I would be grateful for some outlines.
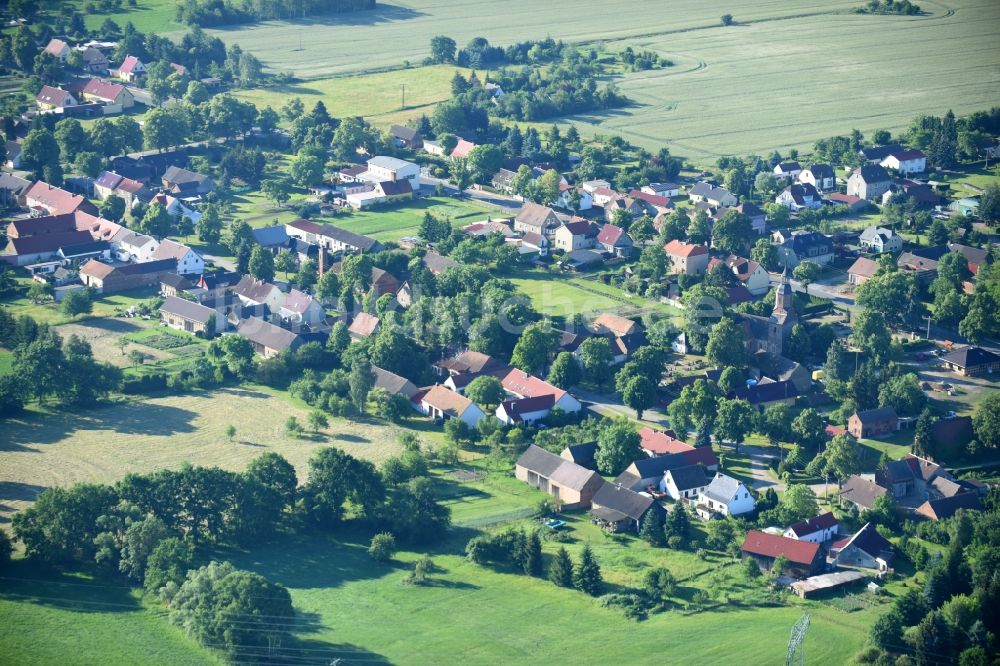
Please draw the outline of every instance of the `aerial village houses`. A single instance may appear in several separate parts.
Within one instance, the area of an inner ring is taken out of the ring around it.
[[[531,486],[548,494],[559,501],[563,509],[589,508],[595,494],[606,483],[597,472],[573,463],[532,444],[518,459],[515,465],[515,477]]]
[[[856,169],[848,179],[847,194],[869,200],[880,198],[891,186],[891,180],[887,172],[882,166],[869,164]]]
[[[903,247],[903,238],[890,229],[882,227],[877,227],[873,225],[866,228],[859,236],[859,245],[864,249],[870,252],[879,254],[889,252],[893,253],[901,251]]]
[[[105,115],[111,115],[133,107],[135,103],[134,95],[124,85],[112,83],[93,77],[80,91],[80,99],[87,101],[100,103],[104,105],[102,110]]]
[[[755,500],[750,492],[742,482],[734,478],[719,472],[698,496],[696,507],[697,515],[704,520],[708,520],[717,514],[723,516],[737,516],[753,511],[756,505]]]
[[[160,308],[161,319],[163,323],[172,328],[196,334],[205,334],[214,335],[222,332],[226,324],[226,318],[211,308],[196,302],[175,296],[167,296]]]
[[[897,150],[892,152],[880,161],[880,166],[894,171],[903,176],[922,173],[926,170],[926,155],[920,150],[912,149],[910,150]]]
[[[943,356],[941,360],[948,369],[962,376],[971,377],[986,375],[996,372],[1000,372],[1000,355],[977,346],[967,346],[955,350]]]
[[[800,171],[797,177],[798,182],[811,185],[819,192],[826,192],[835,189],[836,185],[835,173],[831,166],[827,164],[814,164]]]
[[[112,70],[112,74],[116,77],[120,79],[131,83],[135,82],[146,73],[146,66],[135,56],[127,55],[121,64],[116,69]]]
[[[661,505],[649,494],[636,492],[614,483],[604,483],[594,495],[591,504],[591,513],[602,527],[610,532],[637,532],[643,520],[650,511],[658,514],[661,522],[665,512]]]
[[[453,418],[461,420],[471,428],[475,428],[479,421],[485,417],[483,411],[474,403],[464,396],[441,385],[435,385],[427,389],[419,391],[412,399],[417,405],[420,412],[432,418],[445,420]]]
[[[760,531],[755,529],[748,532],[741,547],[743,555],[756,561],[762,570],[770,571],[776,559],[782,556],[788,560],[788,572],[798,576],[810,576],[820,571],[823,565],[822,549],[818,543],[793,539]]]
[[[705,202],[714,207],[729,207],[736,206],[738,202],[737,197],[724,188],[714,186],[708,183],[700,182],[691,187],[688,191],[688,196],[693,203]]]
[[[534,233],[545,236],[553,236],[561,223],[559,218],[551,208],[530,202],[526,202],[521,208],[514,220],[514,230],[523,233]]]
[[[265,358],[271,358],[283,352],[295,350],[303,344],[303,340],[298,334],[270,323],[260,318],[252,316],[240,320],[237,327],[237,333],[248,340],[256,353]]]
[[[783,536],[792,539],[822,544],[834,539],[839,533],[839,522],[832,512],[827,512],[817,516],[791,525],[784,531]]]
[[[664,248],[670,262],[670,273],[682,273],[690,275],[703,275],[707,270],[710,257],[707,246],[692,244],[675,239],[667,243]]]
[[[873,523],[866,523],[858,532],[851,536],[837,541],[830,546],[830,553],[833,563],[840,568],[864,569],[879,572],[887,572],[893,559],[894,552],[891,543],[880,534]]]
[[[873,438],[893,433],[898,429],[898,417],[893,407],[881,407],[881,408],[866,410],[852,414],[848,421],[848,431],[856,438]]]

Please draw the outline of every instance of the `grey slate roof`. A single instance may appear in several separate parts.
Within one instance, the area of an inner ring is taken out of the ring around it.
[[[169,314],[173,314],[188,320],[195,321],[203,324],[207,324],[209,320],[216,313],[213,309],[205,306],[198,303],[174,296],[167,296],[160,308],[161,312],[165,312]]]
[[[723,474],[717,474],[705,489],[702,494],[709,498],[722,503],[727,504],[733,499],[738,490],[740,483],[737,479]]]
[[[559,457],[535,445],[530,445],[528,449],[518,458],[516,464],[547,478],[551,476],[562,463],[567,462]]]
[[[297,334],[269,323],[256,317],[250,317],[239,322],[237,333],[250,341],[268,348],[280,351],[290,349],[299,338]]]
[[[974,368],[978,366],[1000,362],[1000,356],[992,352],[976,346],[968,346],[954,351],[941,358],[946,362],[950,363],[962,368]]]
[[[592,504],[614,511],[634,520],[640,520],[649,509],[655,504],[655,500],[651,497],[611,483],[605,483],[593,497]]]
[[[289,238],[286,228],[282,225],[274,225],[276,226],[265,227],[254,229],[252,233],[255,240],[258,244],[264,247],[280,246],[287,244]]]
[[[699,464],[695,464],[670,470],[668,472],[673,480],[675,486],[682,491],[705,486],[708,481],[708,476],[703,466]]]

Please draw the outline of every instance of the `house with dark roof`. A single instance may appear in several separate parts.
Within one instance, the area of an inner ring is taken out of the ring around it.
[[[762,410],[774,405],[784,405],[793,406],[800,392],[793,381],[782,380],[784,381],[762,381],[742,387],[731,393],[733,398],[747,401],[751,406]]]
[[[687,193],[691,202],[695,203],[704,202],[716,207],[731,206],[736,206],[738,202],[738,198],[726,189],[704,182],[699,182],[692,186]]]
[[[825,192],[834,189],[836,185],[835,173],[830,165],[821,163],[815,163],[804,169],[796,176],[798,182],[812,185],[818,192]]]
[[[80,270],[79,277],[86,286],[92,287],[100,293],[107,294],[143,287],[158,285],[165,275],[176,272],[176,261],[172,259],[158,260],[115,267],[91,258]]]
[[[701,464],[695,464],[672,469],[665,472],[663,481],[666,494],[675,500],[690,499],[697,498],[705,489],[713,478]]]
[[[781,162],[773,168],[773,173],[776,179],[792,179],[797,178],[802,171],[801,165],[795,161],[788,161],[786,162]]]
[[[880,534],[873,523],[866,523],[858,532],[851,536],[834,542],[830,547],[830,558],[833,564],[839,568],[862,569],[880,572],[887,572],[894,556],[892,544]]]
[[[643,458],[633,461],[623,472],[616,477],[615,482],[634,490],[647,490],[651,488],[661,492],[666,492],[664,477],[667,471],[681,467],[698,464],[713,472],[718,469],[719,461],[710,447],[699,447],[684,451],[658,456]]]
[[[8,173],[0,173],[0,207],[13,207],[18,206],[24,195],[31,186],[31,182],[27,180]]]
[[[1000,355],[977,346],[968,346],[953,351],[940,358],[948,369],[960,375],[968,377],[985,375],[1000,371]]]
[[[785,188],[775,199],[776,203],[783,205],[790,210],[795,211],[805,208],[815,210],[823,205],[821,196],[813,185],[806,183],[793,183]]]
[[[314,245],[319,245],[331,253],[377,252],[382,249],[381,243],[372,238],[351,232],[329,224],[322,224],[303,219],[299,219],[285,224],[288,235],[293,238],[297,238]]]
[[[857,439],[878,437],[894,433],[898,428],[898,417],[893,407],[880,407],[880,408],[861,411],[856,411],[848,420],[848,431]]]
[[[739,480],[717,471],[715,476],[711,481],[698,495],[696,506],[696,513],[702,520],[709,520],[715,516],[737,516],[752,512],[755,508],[756,502],[754,497],[746,486]]]
[[[782,535],[788,538],[821,544],[835,538],[839,533],[839,522],[833,512],[827,512],[812,518],[795,523],[787,528]]]
[[[889,492],[886,488],[879,485],[871,479],[860,475],[850,476],[844,483],[839,493],[840,505],[852,504],[862,510],[873,508],[876,500]]]
[[[550,394],[532,397],[518,398],[503,400],[497,408],[495,412],[496,417],[504,424],[532,424],[543,420],[548,417],[555,403],[554,396]]]
[[[596,469],[596,462],[595,460],[597,448],[596,442],[572,445],[565,447],[560,455],[560,457],[583,467],[594,470]]]
[[[895,253],[901,251],[903,247],[903,240],[901,236],[890,229],[873,225],[864,229],[858,238],[859,245],[865,250],[869,252],[879,254],[887,252]]]
[[[589,508],[596,493],[606,484],[597,472],[560,457],[532,444],[518,459],[515,464],[515,477],[531,486],[548,494],[559,501],[563,509]]]
[[[921,283],[928,284],[936,278],[938,270],[938,263],[941,257],[948,253],[948,246],[921,247],[902,252],[897,259],[897,268],[902,271],[912,271],[916,273]]]
[[[426,251],[422,259],[422,263],[433,275],[438,276],[442,274],[446,271],[453,268],[457,268],[461,266],[459,262],[432,251]]]
[[[882,145],[860,148],[859,153],[864,159],[870,163],[877,164],[894,152],[903,150],[903,147],[898,143],[891,143]]]
[[[389,133],[393,138],[394,144],[399,147],[404,147],[416,150],[423,147],[423,141],[421,136],[417,130],[402,125],[394,124],[390,127]]]
[[[187,291],[193,288],[194,284],[186,278],[176,273],[172,273],[163,276],[160,281],[160,294],[164,296],[177,296],[182,292]]]
[[[175,296],[167,296],[160,308],[161,321],[166,325],[172,328],[196,334],[200,333],[214,335],[222,332],[226,326],[227,320],[225,316],[211,308],[196,302]]]
[[[944,520],[954,515],[959,509],[968,510],[983,510],[981,496],[975,492],[966,492],[947,497],[929,499],[915,509],[914,514],[921,518],[933,521]]]
[[[284,225],[276,225],[272,226],[262,227],[251,230],[257,244],[270,250],[273,254],[277,254],[280,250],[288,248],[289,237]]]
[[[604,483],[593,497],[590,511],[600,526],[613,533],[632,531],[638,531],[643,520],[650,511],[655,512],[662,518],[666,511],[650,494],[637,492],[613,483]]]
[[[891,179],[885,169],[877,164],[868,164],[854,170],[848,180],[846,194],[860,197],[867,200],[880,198],[891,186]]]
[[[236,333],[248,340],[256,353],[267,359],[286,351],[293,351],[302,345],[304,341],[299,335],[291,331],[272,324],[258,317],[248,317],[239,321]]]
[[[902,149],[893,151],[879,162],[880,166],[893,171],[903,176],[922,173],[926,170],[926,155],[921,151],[917,149]]]
[[[803,261],[809,261],[821,265],[830,263],[834,256],[834,248],[831,238],[821,233],[813,231],[797,230],[790,234],[776,247],[780,265],[792,269]]]
[[[251,307],[265,305],[272,311],[277,312],[284,299],[282,292],[276,285],[257,279],[250,275],[244,275],[236,285],[232,288],[232,292],[239,298],[243,305]]]
[[[162,176],[163,187],[169,192],[187,196],[207,194],[215,190],[215,183],[210,177],[178,166],[169,166]]]
[[[89,233],[81,231],[66,231],[41,234],[24,237],[9,238],[7,245],[0,257],[7,263],[16,266],[24,266],[42,261],[58,259],[60,248],[85,244],[93,241]]]
[[[409,400],[420,390],[409,380],[404,377],[378,367],[373,366],[372,371],[375,381],[374,388],[379,388],[384,390],[393,395],[401,395]]]
[[[961,253],[967,261],[967,265],[970,271],[974,275],[978,275],[981,268],[985,267],[992,262],[992,246],[988,246],[984,248],[973,247],[957,243],[949,243],[948,246],[951,252]]]
[[[751,558],[765,571],[770,571],[778,557],[784,557],[788,562],[787,572],[798,577],[808,576],[816,573],[823,567],[822,551],[819,544],[808,541],[799,540],[755,530],[749,530],[740,549],[745,558]]]
[[[596,233],[590,221],[583,219],[574,219],[558,227],[554,235],[553,244],[555,248],[567,252],[571,252],[575,250],[594,247]]]

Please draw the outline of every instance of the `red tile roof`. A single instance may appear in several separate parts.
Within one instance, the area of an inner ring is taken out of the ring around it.
[[[95,78],[93,78],[83,87],[82,92],[85,94],[91,95],[103,100],[112,101],[116,100],[121,93],[125,90],[124,86]]]
[[[124,60],[118,70],[122,73],[133,73],[134,71],[141,63],[136,56],[128,55]]]
[[[674,437],[673,433],[669,433],[655,431],[648,427],[646,427],[640,430],[641,444],[642,448],[657,454],[669,454],[686,452],[695,450],[694,448],[682,441]]]
[[[792,563],[804,565],[811,565],[819,552],[820,545],[815,543],[770,534],[756,530],[749,530],[741,548],[743,552],[771,558],[776,558],[783,555]]]
[[[611,224],[605,224],[597,236],[597,242],[599,243],[613,246],[617,244],[624,234],[624,229]]]
[[[839,524],[839,522],[832,512],[827,512],[818,516],[791,525],[788,529],[800,537],[809,535],[819,531],[831,528]]]
[[[672,240],[664,246],[664,250],[669,254],[682,257],[688,257],[708,254],[708,248],[702,245],[692,244],[677,240]]]
[[[528,374],[519,369],[512,369],[501,381],[503,388],[509,392],[524,397],[536,397],[546,395],[552,395],[555,401],[560,400],[567,392],[537,377]]]

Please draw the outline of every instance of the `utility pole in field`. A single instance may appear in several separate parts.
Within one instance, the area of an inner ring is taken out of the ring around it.
[[[405,109],[406,108],[405,101],[405,84],[401,84],[401,109]]]

